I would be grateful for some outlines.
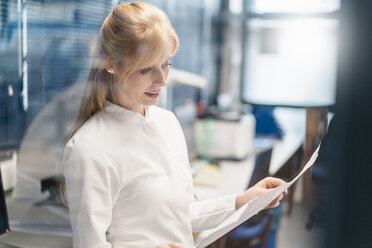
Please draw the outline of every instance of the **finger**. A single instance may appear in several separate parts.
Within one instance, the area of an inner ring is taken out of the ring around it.
[[[274,188],[275,188],[284,183],[286,182],[281,179],[272,177],[268,177],[264,179],[265,185],[267,189]]]
[[[271,206],[275,206],[273,205],[275,204],[271,203],[264,208],[265,209],[269,209],[273,207]]]
[[[276,204],[271,204],[269,208],[275,208],[279,206],[280,204],[279,200],[278,202],[274,203]]]
[[[274,199],[270,204],[273,204],[279,201],[281,201],[284,197],[282,193],[281,195]]]
[[[284,197],[282,193],[277,199],[277,201],[281,201]]]
[[[185,247],[177,243],[172,243],[168,245],[170,246],[168,247],[175,248],[183,248]]]
[[[281,200],[284,198],[284,194],[281,194],[281,195],[274,199],[266,208],[270,208],[275,205],[279,206],[277,205],[279,205]]]
[[[280,201],[274,201],[272,202],[268,205],[265,207],[265,209],[274,208],[279,206],[280,205]]]

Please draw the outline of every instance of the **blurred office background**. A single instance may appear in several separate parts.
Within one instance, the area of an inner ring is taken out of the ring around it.
[[[294,121],[305,130],[305,108],[332,108],[336,101],[337,64],[339,40],[340,0],[191,0],[187,1],[165,0],[147,0],[166,12],[180,39],[180,48],[172,62],[172,68],[191,73],[189,79],[168,82],[167,93],[159,104],[175,113],[184,129],[191,159],[196,159],[200,154],[194,134],[194,124],[198,118],[214,118],[222,113],[230,113],[233,119],[241,115],[255,116],[253,128],[257,137],[282,138],[286,130],[275,118],[276,108],[280,107],[294,110],[301,117]],[[41,192],[41,180],[60,174],[58,160],[78,105],[90,63],[90,49],[104,19],[115,5],[128,1],[108,0],[87,1],[83,0],[0,0],[0,149],[2,160],[17,159],[17,178],[10,167],[2,173],[8,195],[20,199],[32,196],[39,201],[46,197]],[[301,188],[294,192],[294,207],[291,216],[278,211],[279,221],[272,222],[276,233],[271,247],[317,247],[321,244],[322,234],[321,221],[311,219],[312,207],[303,205]],[[204,84],[194,84],[195,75],[202,77]],[[314,223],[306,229],[309,220]]]
[[[330,105],[334,103],[337,41],[337,11],[339,7],[339,0],[317,1],[264,1],[221,0],[217,1],[188,1],[160,0],[150,2],[164,10],[168,15],[181,41],[181,47],[172,62],[172,67],[201,75],[208,83],[202,88],[179,84],[169,87],[164,107],[176,112],[186,128],[191,119],[188,113],[195,114],[193,110],[197,104],[218,106],[221,111],[242,110],[242,103],[255,104],[293,106],[300,107],[318,105]],[[19,148],[21,141],[32,121],[48,102],[70,86],[83,83],[86,77],[90,59],[90,48],[102,22],[110,11],[119,1],[1,1],[1,51],[0,86],[1,90],[0,121],[0,146],[4,149]],[[63,135],[62,129],[70,124],[72,108],[64,103],[56,105],[57,110],[50,110],[54,115],[46,117],[53,136],[57,139]],[[187,136],[190,153],[194,153],[193,140]],[[44,144],[46,149],[51,144]],[[52,136],[48,142],[53,142]]]
[[[39,111],[55,96],[70,86],[84,82],[90,62],[90,48],[104,19],[115,5],[121,1],[103,1],[1,1],[1,8],[1,143],[1,147],[18,147],[27,128]],[[205,98],[211,98],[216,92],[216,84],[218,77],[219,44],[221,40],[220,26],[222,22],[219,18],[221,7],[221,1],[148,1],[164,10],[169,16],[181,40],[181,48],[172,62],[173,67],[193,72],[208,77],[208,94]],[[178,105],[182,105],[184,100],[188,98],[197,102],[198,92],[188,86],[181,89],[175,89],[171,109]],[[64,116],[60,116],[55,122],[63,121]]]
[[[188,99],[195,103],[203,100],[209,104],[216,104],[220,93],[232,98],[232,107],[236,108],[241,96],[244,102],[274,105],[304,105],[309,104],[328,105],[334,103],[337,41],[337,11],[340,5],[338,0],[318,1],[260,1],[225,0],[217,1],[159,1],[150,2],[164,10],[168,15],[181,41],[180,49],[172,62],[173,67],[198,74],[207,79],[207,85],[203,90],[178,84],[169,96],[167,108],[172,110],[181,105]],[[38,112],[55,96],[70,86],[84,82],[89,65],[90,48],[102,22],[110,11],[119,1],[1,1],[1,8],[1,106],[1,134],[0,147],[18,147],[26,130]],[[64,117],[60,115],[60,119],[52,120],[58,123],[63,122]],[[319,85],[325,89],[321,92],[317,92]],[[291,92],[302,92],[295,95]]]

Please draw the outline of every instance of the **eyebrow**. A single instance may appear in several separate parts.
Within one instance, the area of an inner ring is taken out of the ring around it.
[[[169,57],[165,60],[164,61],[162,64],[162,65],[173,58],[173,55]],[[154,66],[154,64],[151,65],[143,68],[139,68],[139,70],[141,70],[149,68]]]

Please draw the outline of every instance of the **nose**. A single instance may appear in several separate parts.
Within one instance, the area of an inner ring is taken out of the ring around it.
[[[162,87],[166,86],[166,83],[167,73],[160,69],[157,69],[156,75],[154,79],[153,83],[161,86]]]

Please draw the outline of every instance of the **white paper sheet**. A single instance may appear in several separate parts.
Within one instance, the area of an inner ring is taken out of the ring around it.
[[[294,183],[300,177],[311,167],[317,158],[320,144],[302,170],[292,181],[282,184],[270,192],[255,198],[250,201],[243,206],[233,214],[215,228],[207,230],[202,232],[195,238],[194,243],[194,248],[203,248],[207,246],[225,234],[244,222],[251,217],[255,215],[262,210],[274,200],[278,197]]]

